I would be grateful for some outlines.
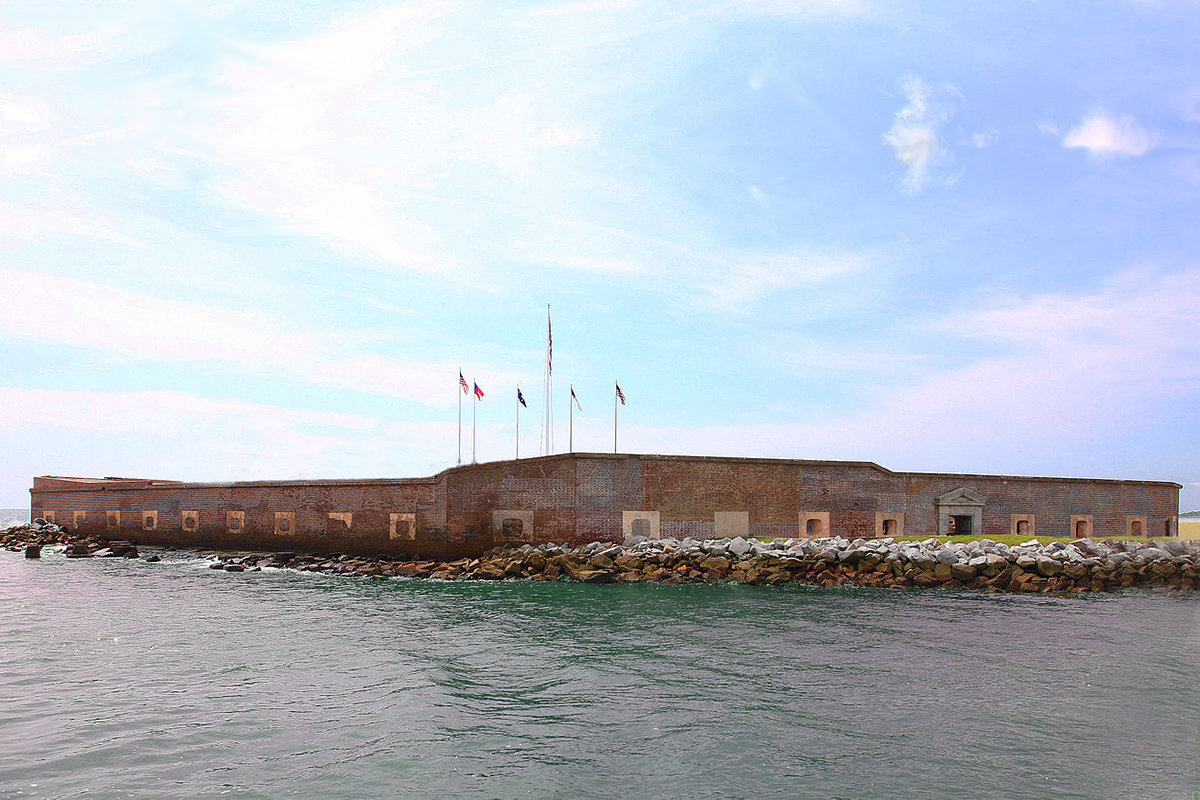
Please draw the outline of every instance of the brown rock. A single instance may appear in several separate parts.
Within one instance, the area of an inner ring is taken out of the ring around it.
[[[614,562],[608,557],[598,554],[592,556],[588,559],[588,563],[595,569],[600,570],[613,570],[615,566]]]
[[[1173,562],[1163,560],[1154,562],[1150,565],[1152,574],[1163,577],[1171,576],[1177,574],[1178,568]]]
[[[486,563],[479,566],[476,571],[475,576],[480,579],[485,580],[502,580],[506,574],[506,570],[494,563]]]
[[[968,583],[976,578],[977,572],[976,568],[967,564],[956,564],[950,566],[952,577],[961,582]]]
[[[939,583],[938,579],[933,572],[922,570],[915,573],[912,577],[912,581],[917,585],[923,587],[928,587]]]
[[[1064,567],[1064,573],[1069,577],[1073,579],[1083,578],[1089,574],[1089,570],[1087,566],[1078,562],[1068,562]]]
[[[612,571],[601,569],[580,569],[572,572],[571,575],[575,580],[586,583],[607,583],[612,581],[613,575]]]

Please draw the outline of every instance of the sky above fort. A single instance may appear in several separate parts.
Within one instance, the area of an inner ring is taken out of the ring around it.
[[[521,418],[521,455],[538,454],[547,304],[554,306],[555,451],[567,449],[568,384],[576,385],[575,449],[611,451],[615,379],[622,386],[621,451],[872,460],[892,469],[1162,479],[1182,482],[1184,509],[1200,505],[1200,2],[1184,0],[930,3],[887,0],[585,0],[581,2],[8,2],[0,9],[0,506],[26,506],[32,474],[117,475],[203,480],[429,475],[456,463],[458,369],[487,393],[477,408],[479,461],[513,457],[517,383],[530,405]],[[464,456],[470,459],[472,405],[464,397]]]

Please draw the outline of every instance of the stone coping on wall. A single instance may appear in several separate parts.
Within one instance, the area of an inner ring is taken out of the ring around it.
[[[630,460],[711,463],[796,465],[858,467],[872,470],[900,478],[1003,481],[1007,480],[1061,483],[1085,483],[1115,485],[1152,485],[1183,489],[1182,484],[1170,481],[1153,480],[968,473],[895,471],[869,461],[846,461],[826,459],[803,459],[655,454],[575,452],[453,466],[429,477],[399,478],[314,479],[266,480],[227,482],[187,482],[167,480],[116,478],[81,478],[61,476],[38,476],[31,491],[91,491],[111,489],[181,488],[231,488],[269,486],[372,486],[402,484],[434,484],[453,474],[517,465],[527,466],[572,460]],[[37,486],[37,479],[78,484]]]

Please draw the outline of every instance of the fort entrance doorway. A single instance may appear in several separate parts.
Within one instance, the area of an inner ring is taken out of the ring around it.
[[[938,536],[967,535],[980,535],[983,530],[982,514],[986,499],[978,492],[965,486],[946,493],[936,498]]]

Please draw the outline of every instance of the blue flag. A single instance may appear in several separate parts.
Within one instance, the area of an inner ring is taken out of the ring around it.
[[[526,402],[518,386],[517,391],[517,399],[521,405],[527,407]]]

